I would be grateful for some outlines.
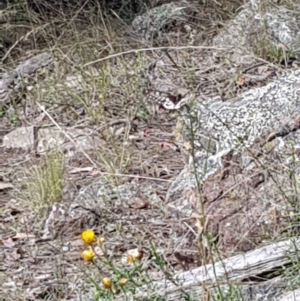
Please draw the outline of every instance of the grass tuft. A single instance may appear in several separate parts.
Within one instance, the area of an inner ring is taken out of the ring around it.
[[[33,166],[29,169],[25,170],[25,174],[22,180],[22,186],[26,187],[19,196],[19,199],[28,206],[43,219],[47,215],[48,207],[55,203],[59,203],[62,199],[64,183],[63,179],[64,175],[64,155],[60,152],[52,152],[45,157],[44,161],[41,165],[37,166]]]

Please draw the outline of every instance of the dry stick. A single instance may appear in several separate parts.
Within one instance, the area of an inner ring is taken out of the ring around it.
[[[79,144],[70,137],[67,132],[62,129],[52,117],[43,107],[38,101],[37,103],[39,107],[47,116],[56,127],[65,135],[67,139],[73,143],[83,154],[89,161],[93,166],[94,168],[98,168],[96,164],[90,157],[82,148]],[[152,180],[164,182],[171,182],[171,180],[161,179],[150,177],[146,177],[138,175],[132,175],[118,174],[114,174],[106,172],[99,172],[103,175],[107,175],[121,177],[126,177],[135,178]]]
[[[167,46],[169,47],[157,47],[147,48],[133,49],[128,51],[117,53],[107,56],[103,58],[98,59],[94,61],[89,62],[83,65],[82,67],[86,67],[102,61],[109,60],[109,59],[121,56],[128,54],[134,53],[136,54],[140,52],[154,51],[165,50],[178,50],[197,49],[205,49],[224,50],[229,50],[230,48],[209,47],[207,46],[183,46],[171,47]]]
[[[163,50],[161,51],[176,50],[186,50],[191,49],[198,50],[196,49],[217,50],[229,50],[233,47],[224,47],[226,48],[207,46],[177,46],[169,47],[171,46],[167,46],[163,47],[156,47],[146,48],[134,49],[127,51],[121,52],[106,56],[106,57],[98,59],[94,61],[89,62],[83,65],[82,68],[92,65],[96,63],[100,62],[121,56],[134,53],[136,54],[141,52],[154,51],[158,51]],[[268,61],[258,57],[251,54],[250,57],[255,59],[272,67],[279,70],[283,70],[280,67]]]

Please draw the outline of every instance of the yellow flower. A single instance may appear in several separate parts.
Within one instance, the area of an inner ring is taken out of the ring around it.
[[[85,262],[89,262],[93,260],[95,255],[95,254],[92,248],[89,249],[82,252],[82,257]]]
[[[125,286],[128,282],[129,280],[126,278],[122,278],[119,280],[119,284],[122,286]]]
[[[88,245],[89,245],[93,244],[96,239],[96,237],[95,232],[91,229],[90,229],[83,231],[81,234],[81,239]]]
[[[109,277],[105,277],[102,279],[102,283],[103,283],[105,289],[111,289],[112,287],[112,282],[110,278]]]

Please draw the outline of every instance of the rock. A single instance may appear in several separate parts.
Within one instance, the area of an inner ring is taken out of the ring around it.
[[[181,121],[185,126],[184,133],[185,139],[193,137],[194,145],[194,155],[190,157],[190,162],[170,187],[167,196],[170,206],[184,213],[189,216],[193,213],[204,214],[207,218],[207,231],[219,239],[219,250],[228,256],[235,252],[246,251],[253,249],[259,244],[279,233],[286,226],[291,223],[291,216],[297,197],[294,193],[299,189],[297,180],[300,175],[299,153],[300,149],[300,105],[299,96],[300,90],[299,71],[297,70],[278,78],[264,87],[256,88],[246,92],[229,102],[222,102],[217,99],[207,99],[201,102],[197,102],[194,107],[190,109],[189,114],[182,114]],[[209,148],[201,144],[204,136],[211,140],[215,147]],[[295,179],[291,181],[292,174]]]
[[[289,117],[300,111],[300,102],[299,98],[300,90],[300,70],[296,70],[278,78],[264,87],[255,88],[248,91],[229,101],[223,102],[219,97],[203,99],[199,98],[196,104],[190,109],[188,114],[182,114],[180,120],[183,139],[190,141],[193,135],[195,151],[195,160],[191,160],[190,165],[191,169],[196,162],[198,175],[202,182],[210,175],[215,173],[222,165],[220,160],[223,155],[234,149],[246,148],[252,146],[256,138],[275,129],[280,128],[283,124],[294,123],[293,119]],[[209,151],[207,145],[210,139],[212,146]],[[207,138],[204,146],[203,144],[204,136]]]
[[[92,131],[87,128],[83,129],[70,128],[66,127],[59,129],[55,127],[50,127],[46,128],[40,128],[37,133],[37,140],[38,140],[36,149],[37,153],[41,154],[45,154],[49,151],[55,149],[66,152],[71,155],[81,149],[86,150],[92,148],[94,145],[94,139],[92,135]]]
[[[22,77],[33,75],[36,71],[42,68],[51,66],[53,62],[53,58],[51,54],[46,52],[37,55],[25,61],[17,66],[14,70],[11,70],[1,75],[0,84],[0,107],[1,107],[9,103],[10,98],[13,94],[21,89],[23,84]]]
[[[187,16],[186,10],[190,5],[185,1],[181,1],[177,2],[173,2],[161,5],[153,8],[149,10],[145,13],[141,15],[136,17],[133,21],[131,26],[131,30],[136,34],[141,36],[147,40],[150,40],[157,37],[162,29],[169,24],[175,21],[182,20]]]
[[[214,51],[214,56],[225,58],[230,60],[233,66],[245,65],[245,61],[248,66],[254,62],[255,56],[267,56],[271,59],[276,60],[279,52],[281,49],[281,57],[284,52],[286,58],[290,52],[298,57],[298,54],[293,52],[298,51],[300,43],[299,32],[299,18],[295,11],[288,9],[283,6],[277,6],[265,4],[264,10],[260,0],[256,4],[246,4],[242,10],[238,13],[236,17],[227,24],[220,34],[215,37],[213,41],[213,46],[221,48],[229,48],[226,50],[220,50]],[[261,58],[266,59],[266,57]]]
[[[4,136],[3,141],[3,146],[9,148],[20,148],[25,150],[29,150],[33,148],[34,144],[34,129],[33,125],[28,127],[21,127],[14,130]]]
[[[65,234],[68,230],[68,225],[76,223],[78,228],[100,228],[106,233],[115,232],[117,225],[123,224],[125,229],[132,226],[130,220],[131,214],[133,223],[136,219],[136,209],[129,211],[129,203],[140,197],[147,199],[152,204],[158,204],[160,199],[156,194],[154,189],[148,184],[143,187],[139,187],[135,184],[127,183],[119,186],[113,187],[108,182],[102,181],[98,181],[81,189],[72,203],[68,206],[65,204],[54,204],[45,224],[44,235],[47,236],[59,230]],[[135,211],[134,214],[129,213]],[[131,232],[126,230],[126,233]]]
[[[16,73],[21,73],[21,75],[30,75],[37,71],[39,69],[44,67],[49,66],[53,63],[53,58],[51,54],[46,52],[39,54],[29,59],[18,65],[15,69]]]

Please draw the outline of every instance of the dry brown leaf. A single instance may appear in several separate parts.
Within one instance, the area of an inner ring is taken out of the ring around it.
[[[161,142],[161,146],[160,144],[162,150],[165,151],[170,150],[168,149],[176,150],[176,146],[172,143],[164,142],[162,144]]]
[[[191,264],[199,266],[201,261],[201,259],[199,255],[195,254],[191,254],[187,255],[177,252],[176,253],[175,251],[174,256],[178,263],[182,266],[184,270],[188,270]]]
[[[16,239],[31,238],[35,238],[35,235],[34,234],[24,233],[17,233],[16,235],[11,238]]]
[[[143,200],[140,199],[130,204],[129,205],[130,208],[135,209],[145,209],[149,207],[149,202],[147,202]]]
[[[151,129],[147,128],[144,132],[144,137],[148,137],[151,133]]]
[[[243,86],[245,84],[246,78],[245,76],[241,75],[240,75],[237,80],[236,83],[241,86]]]
[[[13,238],[7,238],[9,239],[2,240],[3,245],[4,245],[9,248],[11,248],[15,246],[15,244],[12,239]]]
[[[7,183],[0,181],[0,190],[10,189],[14,187],[11,183]]]
[[[20,247],[18,249],[17,247],[16,253],[20,255],[21,256],[24,254],[26,254],[26,250],[24,248]]]

